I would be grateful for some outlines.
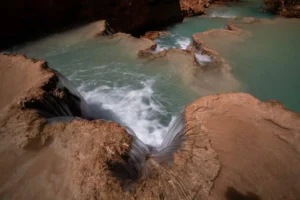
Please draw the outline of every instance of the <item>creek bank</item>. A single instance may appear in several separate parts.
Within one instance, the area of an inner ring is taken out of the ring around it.
[[[125,158],[132,146],[133,138],[127,133],[126,129],[113,122],[104,122],[100,120],[87,120],[81,115],[69,122],[47,123],[48,116],[38,111],[41,107],[35,107],[37,102],[42,102],[50,96],[60,105],[64,102],[69,106],[68,96],[72,90],[63,81],[65,90],[58,87],[57,80],[62,80],[57,74],[48,67],[46,62],[34,60],[18,55],[2,55],[0,57],[0,67],[2,74],[6,74],[5,78],[1,80],[1,96],[6,98],[1,100],[0,130],[1,138],[0,145],[1,160],[0,170],[5,173],[0,182],[0,197],[4,199],[104,199],[177,199],[227,199],[232,195],[237,194],[241,195],[254,194],[262,199],[274,199],[289,194],[288,199],[297,199],[299,192],[296,188],[299,184],[300,144],[299,138],[300,130],[300,116],[286,109],[280,104],[276,102],[261,102],[248,94],[234,93],[207,96],[199,99],[186,107],[184,114],[187,138],[182,145],[181,149],[175,153],[172,166],[158,163],[150,158],[145,167],[147,174],[144,178],[135,180],[127,189],[118,178],[111,175],[109,164],[113,161],[119,161]],[[71,98],[80,99],[73,91]],[[183,53],[175,54],[176,58]],[[61,116],[58,112],[54,116]],[[28,103],[34,106],[27,107]],[[75,108],[82,110],[79,106]]]

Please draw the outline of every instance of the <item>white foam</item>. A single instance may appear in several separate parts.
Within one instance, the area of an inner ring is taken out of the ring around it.
[[[178,34],[173,34],[169,36],[168,35],[170,41],[173,41],[169,44],[166,44],[163,40],[165,39],[157,39],[153,41],[157,44],[157,46],[154,52],[153,50],[153,53],[156,53],[165,50],[173,48],[177,48],[184,49],[184,50],[188,47],[191,42],[191,40],[189,38],[182,36]]]
[[[165,126],[158,120],[160,116],[165,115],[166,117],[167,113],[164,108],[153,96],[154,92],[152,88],[155,80],[150,80],[142,82],[143,88],[139,89],[134,89],[129,86],[125,87],[118,87],[102,86],[94,90],[87,91],[85,86],[83,85],[78,89],[83,96],[88,104],[97,104],[105,109],[111,110],[121,121],[118,122],[126,126],[132,129],[140,140],[147,144],[154,146],[158,146],[162,142],[164,134],[166,133],[170,126]],[[174,119],[173,116],[170,125]]]
[[[176,41],[176,42],[180,47],[180,48],[185,50],[189,45],[191,42],[192,41],[188,38],[184,37],[179,37]]]
[[[218,18],[230,18],[234,17],[234,15],[226,13],[212,12],[209,16],[209,17]]]
[[[195,53],[195,55],[197,62],[201,65],[205,65],[210,62],[212,62],[212,58],[209,56],[201,53],[201,52],[199,53]]]
[[[154,49],[153,53],[157,53],[168,49],[171,47],[164,46],[157,44],[157,46],[155,50]]]

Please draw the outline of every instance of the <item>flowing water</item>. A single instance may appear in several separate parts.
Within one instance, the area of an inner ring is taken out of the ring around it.
[[[144,143],[154,145],[160,144],[165,134],[177,115],[182,112],[186,104],[190,103],[197,98],[204,95],[191,89],[180,77],[175,62],[165,59],[150,60],[137,58],[136,53],[139,48],[138,39],[110,39],[103,37],[93,38],[85,37],[85,29],[75,31],[59,34],[9,50],[17,53],[21,53],[33,58],[47,60],[50,66],[61,72],[72,81],[86,100],[96,118],[103,118],[103,110],[109,110],[113,112],[105,112],[105,118],[118,122],[131,128]],[[300,57],[297,44],[300,45],[300,24],[298,20],[281,20],[270,23],[255,23],[241,26],[253,34],[241,44],[234,44],[230,47],[223,48],[222,56],[229,62],[233,69],[232,73],[239,80],[240,84],[238,91],[248,92],[263,100],[279,100],[289,108],[295,111],[300,112]],[[269,19],[275,17],[260,11],[260,3],[248,1],[244,3],[225,7],[215,6],[207,11],[207,16],[196,17],[187,19],[182,23],[168,28],[170,34],[156,40],[158,47],[157,51],[174,47],[184,49],[191,43],[191,34],[217,28],[222,28],[229,22],[233,21],[232,16],[241,17],[248,16]],[[197,59],[200,63],[212,61],[209,56],[198,54]],[[214,93],[219,90],[208,89],[208,93]],[[207,75],[217,80],[219,76]],[[221,43],[227,38],[222,38],[217,42]],[[214,81],[216,85],[221,85],[218,81]],[[230,87],[223,91],[231,91]]]

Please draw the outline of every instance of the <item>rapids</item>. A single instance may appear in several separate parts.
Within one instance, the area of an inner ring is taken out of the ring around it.
[[[178,115],[182,112],[186,104],[190,103],[196,98],[213,93],[240,91],[248,92],[263,100],[279,100],[290,109],[300,112],[300,96],[299,92],[300,86],[300,58],[297,44],[300,44],[300,37],[299,20],[278,19],[271,15],[262,12],[257,1],[246,1],[242,3],[223,7],[213,6],[207,11],[207,15],[186,19],[183,23],[167,28],[170,34],[154,40],[158,45],[156,52],[166,49],[175,48],[186,49],[190,43],[192,34],[213,29],[223,28],[229,22],[238,22],[241,17],[253,17],[262,19],[267,21],[250,24],[238,24],[251,33],[251,37],[245,39],[242,43],[227,45],[222,45],[225,38],[215,38],[210,47],[220,52],[227,62],[231,65],[233,74],[240,84],[237,90],[232,88],[231,84],[227,84],[226,80],[222,82],[220,76],[209,72],[196,81],[206,83],[193,86],[199,88],[198,92],[189,87],[194,81],[184,82],[179,75],[183,70],[185,60],[156,59],[152,60],[138,58],[136,54],[142,44],[139,40],[126,37],[111,39],[104,37],[87,37],[90,26],[58,34],[33,42],[7,50],[9,52],[20,53],[32,58],[48,60],[50,66],[63,74],[74,84],[87,103],[93,117],[116,121],[130,128],[143,143],[153,146],[159,146]],[[208,56],[200,53],[195,55],[199,63],[204,65],[213,60]]]

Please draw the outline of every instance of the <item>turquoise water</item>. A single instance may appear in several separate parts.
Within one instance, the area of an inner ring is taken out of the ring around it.
[[[251,93],[258,98],[265,101],[270,100],[277,100],[283,103],[287,108],[300,113],[300,96],[299,92],[300,86],[300,54],[298,48],[300,41],[300,20],[290,19],[281,19],[271,14],[264,12],[260,9],[261,1],[244,1],[240,3],[231,3],[224,6],[213,6],[206,11],[206,16],[190,18],[181,23],[167,29],[171,34],[158,39],[156,41],[161,49],[166,49],[174,47],[185,49],[187,46],[185,41],[191,41],[192,34],[213,29],[223,28],[228,23],[235,23],[244,17],[254,17],[258,19],[266,20],[266,22],[260,23],[247,24],[243,25],[239,23],[242,28],[250,32],[252,36],[245,39],[244,43],[233,44],[230,46],[224,46],[229,49],[223,49],[223,56],[230,64],[233,69],[231,73],[238,79],[241,84],[239,91]],[[226,38],[215,39],[221,45]]]
[[[103,37],[81,40],[81,38],[73,37],[75,39],[69,40],[76,33],[70,32],[62,35],[58,34],[33,43],[29,43],[20,47],[15,47],[12,51],[26,55],[27,57],[47,60],[50,66],[63,74],[73,82],[85,99],[96,117],[100,114],[99,108],[102,107],[116,113],[116,117],[113,120],[130,127],[145,143],[154,145],[160,143],[170,124],[180,112],[182,112],[186,104],[191,102],[198,96],[183,84],[174,71],[167,60],[157,60],[152,61],[141,59],[137,59],[135,41],[130,45],[126,45],[122,39],[108,39]]]
[[[185,56],[176,56],[158,59],[140,59],[135,55],[139,49],[140,41],[127,38],[119,39],[110,39],[102,37],[94,38],[83,37],[87,30],[70,31],[66,33],[54,35],[39,41],[9,50],[11,52],[21,53],[33,58],[47,60],[50,66],[58,70],[72,81],[86,100],[96,116],[99,107],[110,110],[116,114],[116,121],[133,129],[141,140],[145,143],[155,145],[159,144],[175,117],[184,109],[185,105],[200,97],[210,93],[236,91],[248,92],[262,100],[278,100],[285,104],[289,109],[300,112],[300,96],[298,92],[300,88],[300,57],[298,49],[300,32],[299,20],[273,20],[272,23],[253,23],[255,24],[239,25],[253,34],[241,43],[228,46],[221,45],[224,58],[232,67],[232,73],[240,83],[240,88],[232,89],[230,84],[226,85],[218,74],[207,73],[190,80],[193,66],[189,57]],[[262,12],[256,2],[247,1],[239,4],[222,7],[213,7],[207,11],[207,16],[196,17],[187,19],[182,23],[167,28],[170,34],[156,40],[159,46],[157,51],[174,47],[185,49],[191,41],[191,36],[195,33],[223,27],[229,22],[234,22],[233,16],[240,17],[254,17],[266,19],[270,19],[275,17]],[[216,38],[217,44],[222,44],[227,38]],[[194,87],[198,87],[196,91],[191,88],[191,84],[198,82]]]
[[[251,17],[260,18],[271,19],[275,17],[275,16],[267,12],[265,12],[261,9],[262,3],[264,1],[258,0],[244,0],[246,1],[228,3],[225,5],[220,6],[216,5],[211,6],[206,12],[207,16],[212,17],[220,17],[224,18],[239,17]]]
[[[201,17],[197,17],[189,18],[185,19],[183,23],[177,24],[168,28],[167,31],[171,33],[170,34],[162,37],[154,41],[159,45],[159,48],[163,49],[174,48],[178,48],[185,49],[189,45],[191,41],[191,37],[194,33],[206,31],[211,29],[220,28],[224,28],[228,20],[229,19],[216,18],[212,18],[200,16]]]
[[[194,33],[208,31],[206,30],[224,28],[228,22],[234,22],[233,18],[253,17],[261,19],[273,19],[275,16],[269,13],[262,11],[261,7],[262,1],[256,0],[247,0],[237,3],[229,3],[225,5],[211,5],[206,11],[206,15],[190,18],[186,18],[183,23],[177,24],[166,29],[170,34],[162,37],[154,41],[159,45],[160,50],[171,48],[180,48],[184,49],[188,46],[191,41],[191,37]]]
[[[242,26],[242,28],[251,31],[252,36],[244,41],[242,49],[240,45],[233,45],[231,51],[227,57],[233,68],[233,73],[244,85],[243,91],[250,93],[262,100],[277,100],[285,104],[286,107],[295,111],[300,112],[300,55],[299,49],[300,39],[300,20],[294,20],[280,19],[273,23],[260,23]]]

